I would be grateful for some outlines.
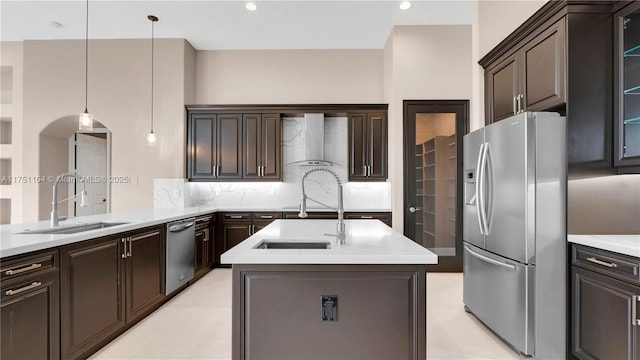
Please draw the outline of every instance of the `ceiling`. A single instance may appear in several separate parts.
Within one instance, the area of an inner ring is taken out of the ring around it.
[[[412,1],[412,7],[407,10],[399,10],[399,1],[330,1],[326,0],[274,1],[269,0],[255,1],[259,9],[254,12],[246,11],[244,0],[226,1],[122,1],[105,1],[89,0],[89,39],[112,39],[149,38],[151,34],[151,24],[146,15],[155,15],[160,19],[155,25],[155,38],[185,38],[198,50],[291,49],[382,49],[394,25],[427,25],[470,24],[472,15],[471,0],[426,0]],[[1,0],[0,5],[0,41],[67,39],[85,39],[86,2],[81,0],[67,1],[17,1]],[[62,25],[56,27],[53,22]]]

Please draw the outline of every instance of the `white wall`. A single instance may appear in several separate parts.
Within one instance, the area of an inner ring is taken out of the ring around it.
[[[150,65],[151,57],[149,40],[90,40],[89,45],[89,91],[88,110],[112,132],[112,176],[129,176],[132,180],[127,184],[112,184],[112,211],[153,207],[153,179],[159,177],[184,177],[184,151],[185,143],[184,108],[185,88],[190,82],[185,77],[186,60],[185,52],[194,51],[184,39],[158,39],[155,44],[154,105],[154,130],[158,137],[158,147],[146,148],[146,135],[150,129],[151,75]],[[51,122],[67,116],[77,116],[84,108],[84,41],[74,40],[55,41],[24,41],[24,110],[23,114],[25,126],[21,144],[24,164],[23,175],[37,176],[50,174],[39,174],[39,153],[46,150],[40,149],[39,134]],[[38,185],[26,184],[23,190],[23,222],[38,220]]]
[[[198,51],[196,55],[196,103],[201,104],[285,104],[306,103],[310,104],[327,103],[381,103],[383,98],[382,69],[382,50],[254,50],[252,51]]]
[[[390,104],[389,117],[389,177],[392,182],[392,197],[393,227],[402,232],[404,206],[403,185],[403,100],[471,100],[471,69],[469,65],[471,58],[471,25],[451,25],[449,26],[400,26],[394,28],[384,50],[384,75],[386,92],[385,99]]]

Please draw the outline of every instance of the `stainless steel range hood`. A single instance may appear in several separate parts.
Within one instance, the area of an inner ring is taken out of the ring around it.
[[[317,166],[327,166],[338,165],[338,164],[325,160],[324,155],[324,113],[306,113],[304,116],[303,127],[301,135],[304,146],[304,151],[303,160],[297,161],[287,164],[288,165]]]

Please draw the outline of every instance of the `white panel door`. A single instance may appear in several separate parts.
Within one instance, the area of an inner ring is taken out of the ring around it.
[[[79,133],[76,134],[75,159],[75,172],[81,177],[89,180],[85,182],[87,193],[87,207],[80,207],[80,197],[76,198],[76,216],[82,216],[106,213],[107,207],[108,186],[107,169],[107,142],[105,138]],[[78,183],[75,190],[78,195],[82,189],[82,184]]]

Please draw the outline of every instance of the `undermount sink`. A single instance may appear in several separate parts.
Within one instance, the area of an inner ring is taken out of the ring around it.
[[[264,240],[254,247],[254,249],[331,249],[330,242],[326,241],[288,241],[268,240]]]
[[[95,223],[91,223],[79,225],[71,226],[66,226],[54,228],[42,229],[29,231],[25,231],[17,234],[70,234],[99,229],[106,228],[119,225],[128,224],[125,222],[99,222]]]

